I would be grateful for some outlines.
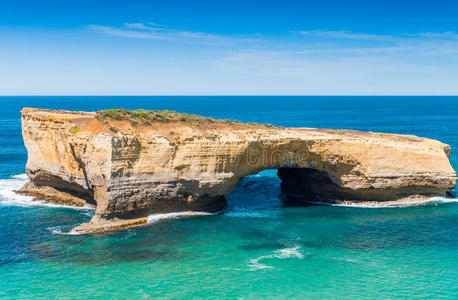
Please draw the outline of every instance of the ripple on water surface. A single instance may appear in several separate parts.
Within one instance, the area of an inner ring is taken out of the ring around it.
[[[283,207],[279,193],[279,181],[276,177],[264,176],[249,177],[228,197],[229,205],[225,213],[211,215],[180,213],[151,215],[149,219],[151,225],[126,230],[85,235],[64,235],[76,225],[89,220],[94,212],[89,210],[76,210],[32,202],[29,198],[11,192],[21,186],[26,179],[23,175],[0,181],[0,209],[4,218],[0,226],[0,266],[4,271],[5,292],[21,294],[20,290],[40,290],[40,286],[58,289],[54,284],[56,271],[60,276],[59,282],[73,289],[76,296],[79,290],[94,291],[98,288],[95,282],[102,280],[114,291],[123,291],[132,295],[172,295],[178,297],[194,297],[197,289],[208,295],[225,296],[224,290],[229,289],[236,294],[248,297],[271,296],[281,293],[288,297],[320,296],[333,298],[337,295],[355,296],[435,296],[439,289],[448,289],[442,295],[453,295],[457,290],[457,267],[456,263],[458,219],[457,204],[444,198],[435,199],[426,205],[408,207],[368,209],[364,208],[328,206]],[[142,291],[129,289],[133,281],[142,287]],[[18,283],[18,275],[29,283]],[[95,281],[86,281],[89,273]]]

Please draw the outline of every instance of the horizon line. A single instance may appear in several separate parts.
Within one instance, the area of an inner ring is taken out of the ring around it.
[[[101,95],[93,94],[81,94],[73,95],[69,94],[29,95],[28,94],[24,95],[17,94],[17,95],[10,94],[0,95],[0,97],[395,97],[393,96],[400,97],[458,97],[458,94],[385,94],[339,94],[275,94],[229,94],[225,95],[217,94],[141,94],[137,95],[121,94],[105,94]]]

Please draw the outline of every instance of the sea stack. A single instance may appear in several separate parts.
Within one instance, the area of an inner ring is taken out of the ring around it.
[[[26,108],[22,109],[22,133],[28,156],[26,172],[31,181],[20,191],[40,198],[72,205],[94,205],[97,211],[90,223],[80,225],[74,230],[96,230],[144,224],[149,214],[188,211],[219,211],[224,208],[225,198],[243,177],[268,169],[277,169],[286,198],[312,202],[346,203],[402,202],[414,199],[420,201],[436,196],[442,196],[455,187],[456,174],[449,162],[450,146],[435,140],[415,136],[345,130],[277,127],[266,124],[248,124],[235,121],[219,120],[169,111],[147,111],[107,110],[96,112],[78,112]]]

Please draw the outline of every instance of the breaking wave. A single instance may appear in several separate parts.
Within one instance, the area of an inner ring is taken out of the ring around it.
[[[13,175],[11,179],[0,179],[0,205],[9,206],[32,207],[41,206],[61,208],[68,208],[80,210],[93,210],[93,208],[89,206],[79,207],[66,205],[62,205],[38,200],[34,200],[34,198],[29,196],[18,194],[14,191],[21,188],[24,184],[28,182],[28,178],[26,174]]]
[[[148,216],[147,224],[151,224],[167,219],[172,219],[188,217],[212,215],[212,213],[198,212],[177,212],[175,213],[155,214]],[[53,233],[51,234],[64,235],[81,235],[93,233],[93,231],[73,231],[70,227],[66,226],[53,226],[46,228]],[[101,230],[98,232],[104,232],[105,230]],[[111,231],[108,228],[106,231]]]
[[[46,228],[53,234],[60,235],[80,235],[87,234],[87,232],[81,231],[76,231],[67,229],[69,228],[64,228],[61,226],[52,226],[54,227],[50,227]]]
[[[303,259],[304,255],[302,254],[301,247],[299,246],[295,246],[293,247],[292,247],[276,250],[273,254],[260,256],[260,257],[252,259],[249,260],[248,265],[250,271],[254,271],[264,269],[274,269],[274,267],[272,266],[261,263],[262,260],[275,258],[280,259],[294,258]]]
[[[426,200],[416,200],[397,202],[393,201],[381,202],[377,203],[373,202],[367,203],[369,202],[363,203],[343,203],[339,204],[322,202],[310,202],[313,204],[317,204],[322,205],[343,207],[364,208],[397,208],[408,207],[429,206],[433,206],[441,204],[450,203],[458,203],[458,198],[451,198],[436,196]]]
[[[166,219],[173,219],[187,217],[198,216],[202,216],[213,215],[212,213],[200,212],[174,212],[174,213],[154,214],[148,216],[147,224],[151,224]]]

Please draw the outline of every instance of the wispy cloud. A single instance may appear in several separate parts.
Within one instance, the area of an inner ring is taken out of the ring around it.
[[[445,32],[423,32],[410,34],[406,33],[402,34],[381,34],[361,33],[342,30],[326,31],[328,30],[309,30],[307,31],[298,31],[297,33],[304,36],[311,37],[318,37],[326,39],[345,40],[355,40],[378,41],[398,41],[404,39],[420,38],[424,38],[440,40],[451,39],[451,40],[458,39],[458,33],[452,32],[453,31]]]
[[[331,39],[340,39],[363,40],[390,40],[394,37],[390,35],[382,35],[362,33],[355,33],[350,31],[340,30],[336,31],[314,30],[308,31],[299,31],[298,33],[305,36],[312,37],[319,37]]]
[[[109,26],[97,25],[89,25],[85,27],[85,28],[91,31],[111,36],[127,38],[150,39],[166,39],[170,36],[158,33],[151,30],[146,31],[133,29],[129,29],[130,27],[118,28]]]
[[[45,88],[54,92],[57,85],[64,94],[71,90],[78,93],[173,94],[394,94],[458,94],[458,34],[450,31],[396,34],[392,33],[377,34],[361,32],[312,30],[272,35],[230,35],[181,29],[162,24],[129,22],[117,26],[91,25],[77,31],[78,37],[83,36],[82,43],[88,40],[89,44],[61,43],[56,38],[48,48],[38,43],[31,53],[0,47],[4,65],[0,87],[7,91],[19,81],[22,85],[35,87],[35,91]],[[26,83],[20,79],[24,72],[32,76]],[[74,31],[70,31],[57,37],[65,39]],[[130,51],[125,51],[125,45],[130,42]],[[41,39],[32,39],[26,43],[33,43]],[[167,47],[155,47],[162,43]],[[15,41],[7,45],[19,44]]]
[[[157,30],[162,28],[167,27],[167,26],[151,22],[145,23],[126,23],[128,22],[124,23],[124,27],[128,28],[146,30]]]
[[[403,76],[426,82],[427,76],[439,76],[444,77],[444,82],[450,82],[445,75],[450,76],[458,67],[458,35],[452,32],[387,35],[381,35],[361,33],[353,33],[345,31],[328,31],[315,30],[300,32],[301,36],[295,38],[294,42],[281,48],[275,47],[260,49],[236,49],[229,52],[214,64],[223,71],[240,74],[249,77],[275,76],[281,78],[289,78],[290,82],[298,82],[300,78],[306,78],[310,82],[316,82],[316,86],[331,79],[345,83],[350,86],[355,82],[367,82],[368,86],[383,87],[379,82],[371,82],[371,78],[378,78],[388,86],[393,83],[389,80],[396,78],[403,83]],[[320,37],[318,43],[316,37]]]
[[[424,32],[409,34],[379,34],[338,30],[329,31],[320,29],[290,32],[279,36],[269,36],[263,35],[261,39],[258,34],[244,37],[228,36],[195,31],[181,30],[155,23],[126,23],[121,26],[90,25],[85,27],[89,31],[108,36],[123,38],[197,42],[215,45],[224,45],[223,52],[218,52],[225,62],[234,60],[233,53],[238,53],[235,57],[243,57],[247,60],[256,60],[256,53],[261,53],[264,58],[268,57],[273,60],[285,61],[289,58],[296,59],[309,59],[313,56],[316,60],[323,58],[334,61],[342,58],[387,57],[397,58],[403,60],[410,60],[414,57],[434,57],[445,59],[458,60],[458,34],[454,32]],[[227,51],[231,51],[230,59],[226,56]],[[256,41],[262,43],[252,43]]]
[[[321,47],[312,47],[312,49],[303,50],[302,54],[313,54],[318,53],[327,54],[368,55],[411,55],[434,56],[454,56],[458,55],[458,34],[454,32],[423,32],[411,34],[382,34],[358,33],[342,30],[334,31],[314,30],[296,32],[305,38],[304,44],[309,43],[319,37]],[[326,44],[329,48],[321,46]]]
[[[150,22],[148,23],[126,23],[121,27],[99,25],[91,25],[85,26],[85,29],[93,32],[116,37],[140,39],[176,40],[199,41],[225,42],[246,41],[253,40],[255,39],[242,38],[211,34],[202,32],[179,30],[162,25]]]
[[[293,55],[331,54],[354,55],[395,55],[400,54],[435,55],[454,55],[458,53],[458,34],[454,32],[424,32],[409,34],[379,34],[349,31],[345,30],[324,30],[320,29],[296,31],[278,36],[262,36],[255,34],[247,36],[224,35],[212,34],[204,32],[184,30],[177,29],[164,25],[150,22],[146,23],[126,23],[121,26],[89,25],[84,29],[103,35],[121,38],[178,41],[210,43],[214,45],[225,45],[229,44],[236,45],[241,49],[249,49],[253,47],[263,51],[274,51],[280,47],[282,48],[281,52]],[[289,42],[284,42],[284,37]]]
[[[414,36],[418,36],[427,38],[438,39],[449,39],[458,40],[458,33],[452,32],[425,32],[416,34],[412,35]]]

